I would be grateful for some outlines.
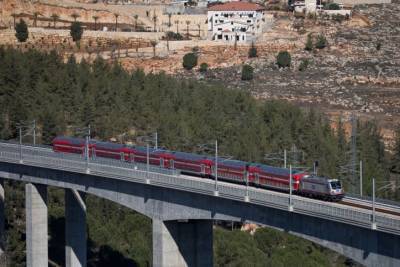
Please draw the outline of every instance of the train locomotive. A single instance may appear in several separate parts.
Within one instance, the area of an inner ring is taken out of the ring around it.
[[[205,178],[214,178],[215,170],[215,158],[198,154],[160,149],[149,148],[138,146],[133,146],[107,142],[103,142],[91,139],[88,145],[90,157],[101,157],[121,160],[134,163],[147,163],[147,151],[149,154],[149,164],[153,166],[158,166],[161,168],[176,169],[185,174],[197,176]],[[219,179],[229,182],[245,184],[248,183],[250,186],[261,187],[283,191],[290,191],[290,173],[289,169],[269,166],[264,164],[244,162],[244,161],[220,158],[217,158],[217,173]],[[292,191],[296,194],[303,195],[309,197],[333,201],[340,201],[344,196],[344,191],[339,180],[326,177],[316,176],[304,171],[296,170],[292,170]],[[84,156],[86,149],[85,139],[60,136],[54,139],[52,143],[54,152],[82,154]]]

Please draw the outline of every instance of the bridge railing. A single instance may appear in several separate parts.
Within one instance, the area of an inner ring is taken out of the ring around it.
[[[209,195],[213,195],[215,191],[215,185],[213,180],[189,177],[182,175],[175,170],[170,170],[161,168],[151,165],[147,173],[147,165],[140,163],[132,163],[110,159],[100,158],[91,159],[87,162],[81,155],[75,154],[54,153],[51,149],[0,143],[0,161],[4,161],[59,170],[64,170],[73,172],[84,173],[90,172],[93,175],[142,183],[152,184],[152,185]],[[363,227],[371,227],[372,212],[370,210],[341,205],[335,203],[325,202],[313,199],[304,198],[295,196],[292,200],[294,212],[322,218],[354,224]],[[218,185],[219,197],[240,201],[245,201],[254,204],[276,208],[284,210],[288,210],[289,196],[281,193],[240,185],[220,182]],[[400,218],[378,212],[375,217],[378,231],[379,230],[400,234]]]

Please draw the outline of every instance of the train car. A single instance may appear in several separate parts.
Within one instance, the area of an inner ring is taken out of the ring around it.
[[[305,176],[300,180],[299,189],[299,194],[315,198],[318,198],[326,200],[340,201],[344,196],[344,191],[342,187],[341,182],[337,179],[332,179],[328,177],[322,177],[311,175],[309,176]]]
[[[123,144],[114,143],[106,142],[95,142],[93,146],[94,156],[99,157],[103,157],[122,160],[129,160],[130,156],[133,152],[133,149]]]
[[[247,178],[246,175],[247,175],[249,163],[242,161],[238,160],[234,160],[219,158],[218,161],[218,177],[222,179],[227,180],[233,181],[241,183],[245,183]],[[251,182],[250,177],[249,178],[249,182]],[[213,165],[215,161],[216,160],[213,160]]]
[[[174,168],[178,169],[185,173],[203,176],[204,177],[208,177],[212,175],[213,161],[207,156],[190,153],[184,152],[172,151],[171,154],[173,158],[173,164]]]
[[[54,138],[52,142],[53,148],[53,150],[57,152],[69,153],[82,154],[83,156],[85,149],[85,139],[81,138],[76,138],[70,137],[61,136]],[[92,148],[94,143],[92,140],[89,144],[89,147]]]
[[[283,190],[289,190],[290,174],[290,169],[284,168],[274,167],[262,164],[252,164],[249,168],[251,175],[251,181],[256,185],[268,187]],[[299,182],[307,173],[302,171],[296,170],[292,170],[292,190],[297,191],[299,188]]]

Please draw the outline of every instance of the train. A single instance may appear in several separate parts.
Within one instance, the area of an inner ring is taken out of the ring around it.
[[[99,141],[91,138],[86,145],[86,139],[63,136],[58,136],[52,140],[53,151],[60,153],[70,153],[86,155],[90,157],[101,157],[126,161],[126,162],[147,164],[147,160],[150,165],[162,168],[179,170],[181,173],[211,179],[215,178],[215,167],[217,164],[217,175],[218,179],[233,183],[248,184],[249,186],[260,187],[282,191],[290,191],[290,170],[286,168],[274,167],[259,163],[252,163],[233,159],[217,158],[199,154],[138,146]],[[341,184],[340,180],[322,176],[317,176],[306,171],[296,170],[292,170],[292,192],[296,194],[328,201],[340,201],[344,196],[344,190]]]

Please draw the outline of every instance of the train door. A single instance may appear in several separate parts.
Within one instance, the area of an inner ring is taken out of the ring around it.
[[[169,167],[172,169],[174,169],[174,160],[172,159],[170,159],[169,163]]]
[[[203,164],[201,164],[201,175],[204,175],[205,177],[205,165]]]
[[[160,167],[163,168],[164,168],[164,158],[160,157]]]
[[[130,153],[130,160],[131,162],[135,162],[135,157],[134,153]]]

